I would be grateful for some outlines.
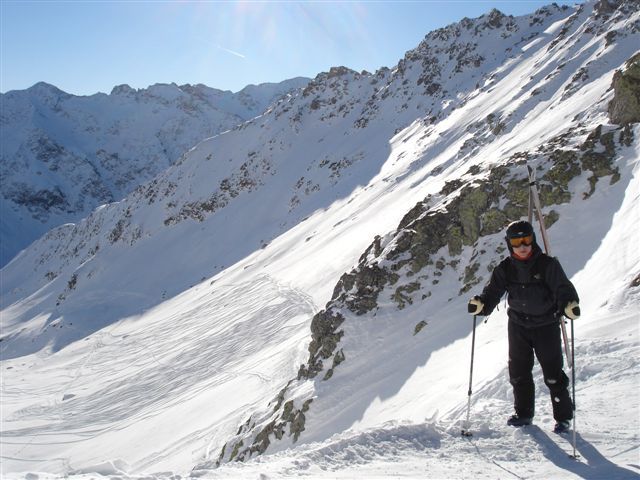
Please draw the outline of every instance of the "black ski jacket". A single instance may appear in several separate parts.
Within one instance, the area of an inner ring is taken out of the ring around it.
[[[532,256],[526,260],[519,260],[511,256],[505,259],[493,270],[491,278],[480,296],[484,306],[481,315],[489,315],[497,305],[504,293],[508,292],[508,316],[510,320],[519,325],[529,328],[546,325],[556,322],[559,314],[563,312],[565,306],[572,301],[579,301],[578,295],[573,285],[567,277],[558,260],[543,253],[538,245],[534,243]]]

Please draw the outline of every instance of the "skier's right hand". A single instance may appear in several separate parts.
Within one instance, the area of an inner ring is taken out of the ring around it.
[[[473,315],[480,315],[484,308],[484,304],[481,298],[481,297],[476,295],[469,301],[468,306],[468,313],[472,314]]]

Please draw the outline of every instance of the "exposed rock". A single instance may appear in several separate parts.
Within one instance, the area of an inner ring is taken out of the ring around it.
[[[543,178],[562,187],[562,188],[567,189],[570,181],[581,173],[579,158],[577,153],[572,150],[563,150],[557,149],[551,154],[550,159],[553,165]]]
[[[590,134],[580,148],[582,150],[581,161],[583,170],[589,170],[593,174],[589,177],[590,187],[589,192],[585,193],[585,198],[591,196],[594,192],[599,178],[611,176],[610,184],[616,183],[620,177],[619,169],[613,163],[615,157],[616,149],[614,138],[614,131],[610,131],[604,134],[602,132],[602,125],[600,125]]]
[[[120,95],[124,96],[135,95],[136,91],[136,90],[131,87],[127,84],[122,84],[120,85],[114,86],[111,92],[111,95]]]
[[[14,190],[7,193],[7,198],[19,205],[25,206],[34,217],[42,221],[48,218],[48,212],[54,208],[64,210],[70,206],[66,197],[59,187],[55,186],[52,190],[46,189],[35,190],[29,186],[22,184],[22,188],[16,184]]]
[[[328,370],[323,379],[323,380],[327,380],[332,377],[335,368],[342,363],[345,359],[346,358],[342,349],[338,351],[337,351],[333,358],[333,362],[332,367]]]
[[[502,26],[504,20],[508,18],[503,13],[498,10],[494,8],[489,14],[488,13],[486,24],[493,28],[498,28]]]
[[[392,298],[397,304],[399,309],[405,308],[406,304],[413,304],[413,300],[411,294],[421,288],[421,284],[417,281],[398,287],[392,296]]]
[[[271,436],[278,440],[283,439],[288,425],[289,427],[289,436],[293,437],[293,442],[297,441],[300,435],[305,429],[306,418],[305,414],[309,409],[313,399],[308,399],[303,404],[301,408],[297,409],[292,399],[284,404],[282,414],[278,417],[274,418],[257,432],[250,446],[245,447],[245,442],[241,439],[234,443],[232,451],[227,461],[245,461],[255,454],[261,454],[265,452],[271,443]],[[224,459],[229,444],[225,444],[221,450],[220,455],[216,463],[218,467]],[[243,427],[239,430],[238,435],[251,429],[249,419]]]
[[[491,208],[482,214],[481,221],[482,227],[480,233],[481,236],[491,235],[499,232],[509,223],[509,219],[505,212],[497,208]]]
[[[377,307],[377,299],[378,295],[384,286],[388,283],[394,283],[392,275],[386,270],[381,268],[376,264],[371,265],[363,265],[353,272],[354,277],[355,293],[346,296],[344,302],[348,309],[358,315],[362,315],[372,310]]]
[[[609,15],[613,13],[618,5],[621,3],[619,0],[599,0],[594,6],[594,11],[598,15]]]
[[[621,124],[635,123],[640,121],[640,52],[626,62],[626,68],[623,70],[618,70],[614,75],[612,85],[614,92],[614,97],[608,106],[608,112],[612,123]]]
[[[416,325],[414,331],[414,336],[418,334],[424,327],[428,325],[428,324],[424,319],[417,324]]]
[[[306,365],[301,365],[298,374],[298,379],[304,378],[309,379],[314,378],[324,367],[323,360],[331,357],[344,333],[345,332],[337,330],[344,320],[344,316],[340,313],[330,308],[317,313],[312,320],[311,325],[311,337],[312,339],[308,348],[309,352],[309,359]]]

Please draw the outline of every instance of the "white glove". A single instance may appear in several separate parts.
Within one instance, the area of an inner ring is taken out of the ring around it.
[[[468,306],[468,313],[475,315],[477,315],[481,313],[484,307],[484,304],[479,296],[475,296],[469,301]]]
[[[568,318],[572,320],[577,320],[580,316],[580,308],[578,302],[574,301],[571,301],[565,306],[564,311],[564,315]]]

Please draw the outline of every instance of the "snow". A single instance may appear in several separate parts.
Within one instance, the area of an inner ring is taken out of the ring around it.
[[[177,164],[120,202],[101,207],[84,221],[48,232],[2,271],[1,453],[3,479],[43,479],[311,478],[497,478],[628,479],[640,477],[640,340],[637,231],[640,189],[640,127],[634,125],[634,145],[616,150],[620,181],[601,177],[592,196],[582,199],[589,186],[586,172],[571,181],[572,202],[552,207],[561,217],[549,230],[552,247],[581,296],[582,317],[575,321],[577,460],[569,437],[554,434],[547,389],[536,365],[537,415],[533,426],[513,430],[504,423],[513,410],[507,371],[506,313],[503,307],[477,325],[469,439],[460,435],[467,412],[472,319],[466,312],[466,299],[482,286],[460,296],[460,270],[477,258],[485,281],[503,236],[491,234],[464,248],[456,270],[445,247],[440,253],[446,264],[436,282],[423,285],[412,303],[400,311],[385,291],[374,314],[347,316],[341,345],[346,358],[330,379],[293,381],[287,399],[313,398],[303,433],[296,444],[287,436],[271,445],[266,455],[214,467],[221,450],[243,423],[268,418],[279,392],[297,376],[299,366],[307,360],[311,319],[330,298],[338,278],[353,267],[376,234],[389,249],[393,231],[407,211],[430,195],[433,209],[446,203],[440,189],[449,181],[467,177],[472,164],[488,169],[519,151],[532,151],[554,136],[572,130],[571,142],[578,145],[597,124],[607,125],[606,109],[611,75],[633,52],[636,36],[605,50],[596,36],[573,35],[555,54],[575,58],[576,64],[545,84],[545,99],[527,96],[556,66],[544,50],[571,12],[554,11],[541,43],[527,42],[523,57],[504,68],[497,58],[489,71],[497,74],[488,91],[473,78],[455,79],[469,95],[434,124],[415,117],[416,99],[408,109],[389,76],[391,94],[364,130],[351,127],[361,111],[343,117],[304,108],[315,98],[293,97],[246,125],[195,145]],[[165,219],[193,201],[208,200],[221,181],[241,171],[244,164],[258,185],[229,198],[226,205],[198,222],[191,218],[167,226]],[[490,112],[507,121],[508,129],[468,152],[460,148]],[[367,100],[375,89],[368,79],[349,74],[340,88],[318,90],[318,97],[330,99],[343,87],[346,99]],[[572,96],[562,94],[577,69],[590,61],[594,76]],[[108,242],[120,220],[126,220],[121,240]],[[326,166],[349,158],[339,175]],[[524,94],[518,89],[529,77],[534,77]],[[414,327],[422,320],[427,325],[417,334]],[[486,51],[501,45],[490,38]],[[144,196],[154,186],[157,200]],[[407,120],[398,132],[394,123]]]

